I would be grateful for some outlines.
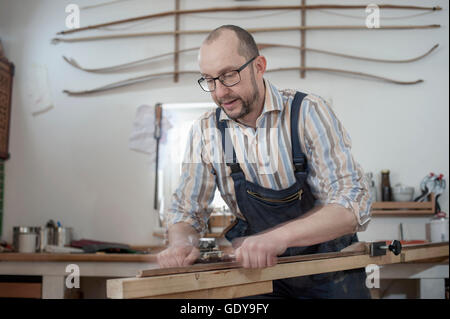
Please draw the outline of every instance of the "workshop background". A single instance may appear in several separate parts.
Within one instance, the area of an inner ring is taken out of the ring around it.
[[[65,94],[64,90],[86,90],[131,77],[173,70],[173,57],[156,60],[144,66],[116,73],[87,73],[73,67],[63,60],[63,56],[72,57],[82,66],[93,68],[112,65],[174,51],[174,35],[68,43],[51,43],[57,32],[66,29],[66,6],[72,3],[82,7],[94,3],[87,0],[65,1],[41,0],[0,0],[0,33],[5,55],[15,66],[11,113],[9,148],[10,158],[4,162],[4,184],[2,240],[12,242],[13,226],[42,226],[50,219],[72,228],[74,239],[86,238],[137,245],[160,245],[163,241],[153,233],[161,230],[154,204],[155,180],[155,155],[133,150],[129,145],[140,105],[154,106],[158,102],[169,105],[173,118],[186,102],[189,107],[182,109],[188,122],[212,106],[210,96],[197,85],[197,75],[181,75],[176,84],[171,76],[91,95],[73,96]],[[367,173],[372,171],[380,197],[381,170],[390,169],[392,185],[399,183],[415,187],[415,196],[420,194],[419,183],[430,172],[449,177],[449,34],[448,29],[449,3],[443,0],[426,1],[408,0],[409,5],[441,6],[444,10],[428,13],[409,11],[381,11],[381,25],[402,24],[420,25],[439,24],[441,28],[404,30],[343,30],[307,31],[307,47],[386,59],[405,59],[421,55],[438,43],[438,48],[428,56],[415,62],[398,64],[366,62],[314,53],[306,54],[306,66],[329,67],[363,72],[406,81],[424,79],[422,84],[402,85],[334,73],[308,72],[302,80],[298,71],[268,73],[266,77],[279,88],[292,88],[319,95],[328,100],[352,138],[354,156]],[[299,25],[300,11],[292,10],[285,12],[255,12],[194,14],[180,16],[180,30],[211,29],[224,24],[236,24],[244,28]],[[175,9],[173,1],[128,0],[107,6],[80,10],[80,22],[82,26]],[[366,232],[358,234],[362,240],[399,239],[399,224],[403,226],[403,239],[414,240],[426,239],[425,226],[432,216],[374,216]],[[348,10],[339,15],[330,10],[312,10],[307,13],[307,25],[349,25],[364,21],[350,16],[366,16],[364,11]],[[275,48],[261,51],[268,61],[268,68],[300,66],[300,54],[298,50]],[[128,29],[124,25],[114,27],[124,33],[174,30],[174,17],[170,16],[147,21]],[[180,9],[243,5],[273,5],[275,1],[198,1],[180,0]],[[258,33],[254,35],[256,42],[300,45],[300,31]],[[180,54],[179,70],[197,70],[197,51]],[[180,49],[199,46],[206,34],[180,36]],[[160,163],[167,161],[179,151],[161,140]],[[449,212],[448,186],[438,200],[444,212]],[[299,5],[299,0],[276,1],[276,5]],[[310,1],[308,3],[342,4],[342,0]],[[391,4],[405,4],[405,1],[390,0]],[[387,17],[414,17],[382,20]],[[89,31],[75,36],[90,36]],[[163,177],[166,165],[160,165]],[[112,27],[101,34],[111,34]]]

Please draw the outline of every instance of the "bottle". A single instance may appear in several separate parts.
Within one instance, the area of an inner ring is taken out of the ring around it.
[[[390,171],[388,170],[382,170],[381,191],[381,200],[384,201],[392,201],[392,193],[390,183],[390,176],[389,178]]]
[[[368,172],[367,174],[366,172],[366,177],[369,184],[369,189],[370,195],[372,202],[376,202],[377,200],[377,190],[375,186],[375,183],[373,179],[373,174],[372,172]]]
[[[442,212],[436,213],[427,226],[427,236],[430,242],[448,242],[449,238],[449,220],[446,216],[446,212]]]

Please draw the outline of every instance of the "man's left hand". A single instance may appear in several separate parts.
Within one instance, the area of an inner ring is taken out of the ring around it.
[[[234,242],[232,246],[239,246],[235,251],[236,261],[241,264],[245,268],[262,268],[274,266],[277,262],[277,256],[282,254],[287,248],[281,237],[273,232],[267,232],[267,233],[241,238]]]

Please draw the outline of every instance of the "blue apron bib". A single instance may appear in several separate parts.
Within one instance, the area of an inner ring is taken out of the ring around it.
[[[244,173],[236,159],[236,154],[233,146],[232,158],[230,152],[225,153],[226,164],[231,168],[231,176],[233,180],[237,203],[246,220],[238,219],[236,225],[229,230],[225,236],[230,241],[236,238],[256,234],[277,225],[297,218],[309,211],[314,205],[315,199],[306,181],[308,171],[306,155],[301,151],[298,130],[298,120],[302,101],[306,94],[297,91],[293,100],[291,108],[291,139],[295,178],[296,182],[286,189],[274,190],[266,188],[246,180]],[[264,298],[370,298],[369,292],[365,285],[366,275],[364,269],[351,270],[276,280],[273,283],[273,293],[257,297]],[[280,256],[290,256],[319,253],[336,252],[358,241],[356,234],[343,236],[334,240],[307,247],[290,247]],[[225,150],[226,140],[228,134],[226,121],[219,121],[221,109],[217,107],[216,112],[217,125],[221,133],[223,149]]]

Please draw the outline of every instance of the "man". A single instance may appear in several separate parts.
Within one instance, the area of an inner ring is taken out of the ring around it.
[[[349,136],[326,102],[319,97],[289,90],[280,91],[264,78],[267,61],[259,53],[253,37],[246,31],[236,26],[226,25],[213,30],[202,44],[199,53],[199,64],[202,78],[198,81],[202,89],[208,92],[219,107],[214,111],[206,113],[192,126],[185,159],[183,163],[181,180],[167,218],[169,246],[157,256],[161,267],[188,266],[200,256],[196,245],[200,235],[204,234],[210,210],[208,208],[217,186],[223,198],[237,218],[237,224],[225,235],[234,245],[236,260],[246,268],[263,268],[275,265],[279,256],[306,254],[338,251],[357,241],[356,232],[365,230],[370,219],[370,197],[362,169],[354,160],[350,152],[351,144]],[[363,269],[278,280],[274,282],[274,291],[269,297],[318,298],[369,298]]]

